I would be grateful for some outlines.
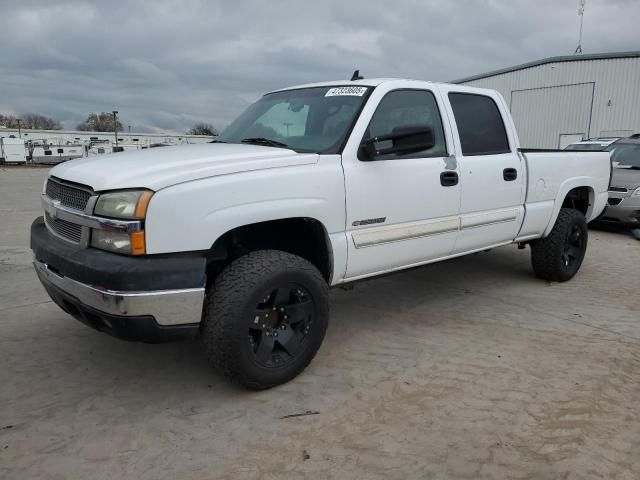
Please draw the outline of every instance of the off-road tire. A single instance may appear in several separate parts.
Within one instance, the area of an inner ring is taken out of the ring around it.
[[[276,250],[262,250],[252,252],[237,259],[224,269],[207,290],[201,327],[201,334],[208,360],[215,368],[232,381],[254,390],[266,389],[289,381],[302,372],[314,357],[322,342],[327,328],[329,316],[328,287],[326,281],[318,270],[308,261],[292,254]],[[284,366],[268,368],[257,363],[250,343],[248,325],[253,320],[255,309],[268,289],[284,282],[299,285],[307,292],[312,302],[313,320],[296,355]]]
[[[574,277],[581,265],[587,248],[588,230],[584,215],[578,210],[567,208],[561,208],[555,224],[550,234],[545,238],[531,242],[531,257],[533,269],[536,275],[541,278],[550,281],[564,282]],[[579,231],[583,239],[581,247],[577,249],[577,255],[568,266],[562,258],[567,246],[569,234]]]

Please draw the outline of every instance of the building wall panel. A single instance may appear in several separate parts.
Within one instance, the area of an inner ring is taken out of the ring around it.
[[[565,85],[593,83],[594,87],[591,111],[591,124],[586,136],[590,137],[607,136],[613,133],[640,132],[640,56],[626,58],[605,58],[589,60],[549,63],[469,81],[460,82],[461,84],[498,90],[505,98],[512,108],[512,92],[524,90]],[[540,129],[546,123],[565,114],[570,97],[565,101],[554,104],[545,104],[543,108],[532,108],[529,114],[531,118],[527,120],[527,129],[531,124]],[[557,144],[551,144],[550,136],[541,136],[538,143],[528,146],[539,148],[557,148]],[[516,123],[521,138],[533,138],[531,133],[522,131],[517,122],[522,122],[523,112],[518,112],[519,119]],[[571,125],[560,125],[562,130],[569,129]],[[576,104],[575,109],[581,112],[582,106]]]
[[[547,148],[560,148],[560,136],[564,134],[580,134],[584,137],[589,129],[594,88],[594,83],[584,83],[582,84],[556,86],[512,91],[510,100],[511,110],[519,135],[521,145],[526,148],[535,148],[543,145]],[[540,116],[549,111],[553,111],[557,114],[548,116],[544,122],[539,121]],[[541,112],[533,115],[532,112]]]

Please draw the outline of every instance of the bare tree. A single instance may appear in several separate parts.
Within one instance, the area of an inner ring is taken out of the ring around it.
[[[24,129],[60,130],[62,128],[60,122],[44,115],[29,113],[30,114],[25,114],[21,117],[17,117],[13,115],[0,114],[0,124],[8,128],[18,128],[20,119],[20,127]]]
[[[202,122],[198,123],[186,132],[186,134],[191,135],[199,135],[214,136],[218,135],[217,130],[210,124]]]
[[[39,114],[30,113],[22,116],[24,128],[34,129],[53,130],[59,130],[62,128],[59,121],[43,115]]]
[[[108,112],[101,112],[100,114],[90,113],[85,121],[77,126],[77,129],[83,131],[108,132],[114,132],[114,118],[112,113]],[[123,131],[123,124],[118,120],[116,125],[117,131]]]

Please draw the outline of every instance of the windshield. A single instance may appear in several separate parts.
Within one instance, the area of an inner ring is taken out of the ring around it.
[[[604,145],[600,144],[596,144],[592,143],[593,144],[573,144],[569,145],[564,149],[567,150],[576,150],[597,151],[601,151],[605,150],[605,149]]]
[[[636,168],[640,169],[640,143],[617,143],[617,142],[610,145],[607,149],[611,154],[611,160],[614,166],[621,168]]]
[[[290,90],[268,94],[247,108],[216,140],[228,143],[249,143],[284,148],[290,148],[299,152],[338,153],[359,112],[369,93],[370,88],[359,86],[348,86],[344,87],[324,87]]]

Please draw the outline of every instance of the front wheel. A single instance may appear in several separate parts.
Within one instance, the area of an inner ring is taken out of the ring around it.
[[[537,276],[546,280],[562,282],[569,280],[574,277],[581,265],[587,248],[588,232],[586,221],[582,213],[574,209],[562,208],[559,213],[557,220],[550,234],[545,238],[531,242],[532,260],[533,269]]]
[[[207,293],[203,314],[201,334],[209,361],[228,378],[252,389],[265,389],[287,382],[302,372],[314,357],[324,338],[329,316],[328,287],[325,280],[317,269],[305,259],[285,252],[273,250],[254,251],[235,260],[219,275]]]

